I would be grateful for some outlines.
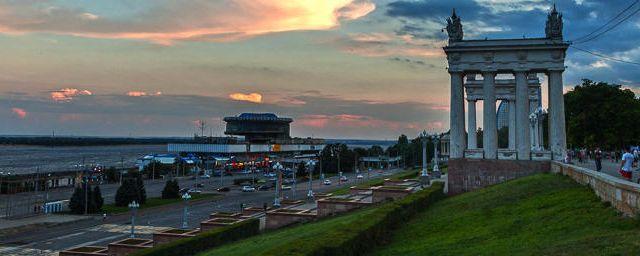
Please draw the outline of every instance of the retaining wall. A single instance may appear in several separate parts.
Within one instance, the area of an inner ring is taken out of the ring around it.
[[[448,163],[448,194],[458,194],[483,188],[492,185],[504,182],[510,180],[539,173],[549,172],[550,168],[550,161],[516,160],[471,159],[459,158],[457,159],[450,159]]]

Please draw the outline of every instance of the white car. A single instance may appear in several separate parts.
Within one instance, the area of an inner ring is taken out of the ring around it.
[[[358,179],[363,179],[364,178],[362,174],[359,174],[355,177]]]
[[[209,179],[212,177],[210,175],[206,174],[201,176],[200,177],[200,178],[205,179]]]
[[[323,184],[326,185],[331,185],[331,181],[329,179],[325,179],[327,180],[324,180]]]
[[[242,189],[243,192],[254,192],[257,190],[254,187],[250,186],[243,186]]]
[[[345,176],[341,176],[343,177],[340,177],[340,181],[343,182],[347,182],[348,180],[349,179]]]

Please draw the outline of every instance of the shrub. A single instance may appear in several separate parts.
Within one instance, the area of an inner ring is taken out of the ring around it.
[[[165,185],[164,189],[162,191],[162,198],[165,199],[175,199],[180,198],[179,187],[177,180],[173,179],[175,180],[168,180]]]
[[[380,206],[366,218],[348,223],[341,227],[325,233],[321,236],[313,239],[301,239],[293,243],[279,247],[274,248],[264,253],[266,255],[363,255],[370,251],[376,245],[384,244],[391,238],[390,234],[396,228],[409,220],[414,215],[425,208],[430,204],[444,197],[443,188],[443,183],[434,183],[433,186],[417,193],[408,196],[400,200],[388,203]]]
[[[140,200],[139,193],[135,180],[129,179],[123,179],[121,186],[118,189],[116,193],[115,204],[120,207],[127,207],[130,202],[135,201],[142,204],[142,201]]]
[[[259,234],[259,219],[253,218],[255,219],[249,219],[242,222],[225,227],[211,230],[200,234],[194,237],[186,238],[139,251],[131,255],[140,256],[172,256],[176,255],[187,256],[194,255],[218,246],[255,235]]]

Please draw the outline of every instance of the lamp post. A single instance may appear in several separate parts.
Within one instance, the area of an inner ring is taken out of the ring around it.
[[[191,198],[191,195],[188,193],[184,193],[182,196],[182,198],[184,202],[184,206],[182,220],[182,227],[183,229],[187,229],[188,227],[188,216],[187,218],[188,212],[188,202]]]
[[[440,178],[440,173],[438,159],[439,159],[438,155],[438,151],[437,146],[439,142],[439,135],[436,133],[432,135],[432,139],[434,146],[434,164],[432,172],[436,178]]]
[[[313,170],[315,167],[315,161],[311,160],[310,160],[306,163],[306,167],[308,171],[309,177],[308,185],[308,189],[307,198],[310,200],[312,200],[314,196],[313,197],[312,184]]]
[[[426,130],[422,130],[424,131],[419,134],[419,137],[422,143],[423,148],[422,149],[422,169],[421,176],[424,177],[428,177],[427,160],[427,153],[426,155],[427,149],[427,140],[428,136]]]
[[[280,200],[279,196],[281,171],[283,167],[279,162],[276,162],[273,167],[276,172],[276,177],[275,192],[275,196],[273,206],[276,207],[280,207]]]
[[[129,209],[131,209],[131,227],[130,238],[135,238],[135,232],[134,234],[135,226],[135,217],[137,210],[140,206],[135,200],[128,204]]]

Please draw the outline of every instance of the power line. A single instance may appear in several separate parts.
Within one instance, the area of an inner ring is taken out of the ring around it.
[[[583,43],[594,40],[595,39],[608,32],[612,30],[639,12],[640,12],[640,7],[633,12],[628,15],[621,20],[617,22],[617,23],[605,30],[599,33],[588,38],[582,40],[578,42],[574,42],[577,44]]]
[[[577,38],[572,41],[579,41],[588,37],[610,24],[628,10],[639,2],[640,2],[640,0],[637,0],[628,6],[624,9],[620,11],[617,15],[601,26],[595,30],[588,34],[578,38]]]
[[[570,45],[570,47],[583,52],[599,57],[606,60],[619,62],[628,64],[639,65],[640,67],[640,62],[627,61],[598,53],[594,52]]]

